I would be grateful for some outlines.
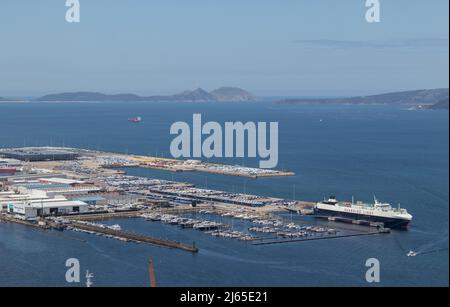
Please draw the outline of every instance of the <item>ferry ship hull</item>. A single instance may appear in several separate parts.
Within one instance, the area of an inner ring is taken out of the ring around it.
[[[330,210],[322,209],[317,207],[315,210],[316,215],[327,216],[337,217],[350,218],[356,220],[362,220],[372,222],[383,223],[385,227],[396,229],[406,229],[410,222],[410,220],[382,217],[376,216],[372,216],[360,214],[345,212],[341,212]]]

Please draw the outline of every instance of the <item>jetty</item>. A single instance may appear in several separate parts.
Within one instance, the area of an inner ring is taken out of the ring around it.
[[[69,227],[82,230],[86,232],[105,235],[111,237],[118,238],[124,241],[139,243],[149,244],[157,246],[181,250],[193,253],[197,253],[199,250],[194,244],[190,245],[174,241],[138,234],[128,232],[121,230],[116,230],[109,228],[105,228],[91,224],[86,224],[80,221],[72,220],[67,224],[62,225],[48,220],[34,221],[28,221],[15,218],[4,214],[0,214],[0,221],[2,222],[18,224],[42,230],[59,230],[61,231]]]
[[[193,253],[196,253],[200,250],[194,245],[196,244],[190,245],[174,241],[168,240],[137,234],[132,233],[121,230],[116,230],[88,224],[84,224],[76,221],[71,222],[72,227],[86,231],[91,232],[97,233],[114,237],[121,238],[125,240],[134,242],[139,243],[144,243],[164,247],[182,250]]]
[[[389,232],[381,231],[377,231],[375,232],[366,232],[350,234],[339,235],[335,235],[331,236],[329,235],[319,237],[301,238],[295,239],[281,240],[271,239],[268,241],[261,241],[253,243],[251,244],[254,245],[269,245],[287,243],[299,242],[314,241],[322,240],[337,239],[354,237],[369,236],[383,234],[385,234]]]

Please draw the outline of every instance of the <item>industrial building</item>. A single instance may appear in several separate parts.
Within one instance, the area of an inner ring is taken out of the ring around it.
[[[0,211],[22,216],[25,219],[31,219],[42,216],[53,216],[70,214],[75,213],[83,213],[89,210],[89,205],[85,202],[74,200],[67,200],[64,196],[49,197],[45,191],[36,190],[32,190],[25,194],[19,193],[15,191],[8,191],[0,192]]]
[[[17,190],[25,194],[32,190],[38,190],[45,191],[49,196],[62,195],[81,194],[85,194],[94,192],[98,192],[102,190],[101,188],[91,185],[82,186],[74,187],[65,185],[57,184],[24,184],[16,186]]]
[[[88,211],[88,204],[80,201],[75,201],[62,200],[58,201],[51,201],[29,202],[24,202],[12,204],[8,204],[6,210],[8,213],[21,215],[25,219],[33,219],[38,217],[47,216],[55,216],[73,214],[83,213]]]
[[[101,196],[97,195],[87,196],[89,195],[82,197],[78,197],[72,198],[72,200],[77,201],[81,201],[89,205],[94,206],[105,206],[108,204],[108,200]],[[69,196],[70,198],[72,197],[70,196]]]
[[[102,203],[100,198],[94,198],[88,193],[101,191],[102,189],[91,184],[88,184],[82,181],[65,178],[53,177],[45,177],[43,178],[23,178],[10,180],[7,184],[7,190],[0,192],[0,210],[7,213],[17,215],[26,220],[32,219],[43,216],[53,216],[82,213],[88,212],[90,204]],[[76,198],[69,196],[76,195]],[[87,202],[82,201],[83,197]]]
[[[0,158],[0,167],[20,167],[22,166],[22,162],[16,159],[4,158]],[[1,155],[1,151],[0,153]]]
[[[103,189],[92,184],[86,183],[82,181],[64,178],[54,177],[49,178],[38,178],[14,180],[10,180],[10,187],[19,193],[27,195],[32,193],[32,191],[41,191],[45,192],[48,197],[54,197],[60,195],[67,197],[70,195],[85,195],[89,193],[99,192]]]
[[[75,160],[79,155],[75,152],[63,149],[49,148],[18,148],[14,149],[8,149],[0,150],[0,155],[10,159],[14,159],[22,161],[36,162],[41,161],[54,161],[71,160]]]

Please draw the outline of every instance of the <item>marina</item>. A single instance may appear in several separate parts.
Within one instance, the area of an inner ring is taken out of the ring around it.
[[[155,222],[160,222],[171,225],[177,225],[183,228],[190,228],[202,231],[206,234],[222,238],[235,239],[243,241],[255,241],[254,245],[260,245],[303,241],[304,240],[329,239],[387,233],[382,227],[377,231],[364,231],[360,230],[356,231],[341,230],[320,226],[316,226],[308,224],[300,224],[287,221],[281,218],[265,218],[244,214],[232,213],[230,212],[221,214],[213,211],[203,210],[195,213],[195,216],[204,215],[208,219],[191,218],[170,214],[162,214],[157,213],[143,214],[141,217],[148,221]],[[233,229],[233,219],[239,219],[248,223],[249,227],[237,230]],[[226,217],[229,223],[215,222],[211,220],[218,220],[222,217]]]
[[[296,204],[302,206],[301,202],[290,202],[282,199],[239,193],[232,193],[215,190],[197,188],[189,183],[129,176],[121,171],[115,171],[116,167],[136,167],[135,157],[74,149],[44,147],[46,148],[21,148],[0,150],[0,156],[3,156],[5,168],[12,164],[16,165],[15,172],[7,174],[0,179],[0,220],[43,229],[65,230],[102,236],[126,242],[145,243],[163,247],[173,248],[196,253],[199,249],[194,245],[126,232],[119,225],[105,226],[98,221],[121,218],[139,218],[202,232],[213,237],[250,241],[256,238],[254,229],[236,230],[228,223],[213,221],[209,219],[184,216],[193,212],[197,215],[213,215],[227,218],[238,219],[275,226],[282,226],[282,222],[274,222],[266,218],[275,212],[283,211],[286,206]],[[238,168],[240,172],[246,172],[252,176],[258,171],[260,175],[271,171]],[[200,163],[192,163],[197,167],[205,167]],[[286,232],[285,237],[291,235]]]
[[[0,220],[51,230],[81,232],[126,242],[149,244],[196,253],[200,250],[196,245],[125,231],[119,224],[105,225],[101,221],[135,218],[139,218],[152,223],[159,223],[185,230],[195,231],[214,238],[240,241],[260,245],[342,238],[347,237],[389,233],[382,223],[365,223],[361,220],[350,220],[354,225],[376,227],[375,231],[341,229],[335,226],[331,227],[313,222],[315,212],[319,205],[311,202],[292,200],[241,193],[235,193],[196,187],[193,183],[131,176],[115,167],[142,167],[142,160],[136,165],[136,157],[77,149],[47,148],[22,148],[1,150],[5,166],[14,165],[17,171],[2,177],[0,189]],[[310,219],[296,222],[291,218],[293,214],[303,216],[314,215]],[[341,217],[327,215],[326,219],[331,222],[343,221]],[[290,213],[290,218],[281,217],[281,213]],[[319,219],[326,217],[318,214]],[[239,171],[249,171],[243,168]]]

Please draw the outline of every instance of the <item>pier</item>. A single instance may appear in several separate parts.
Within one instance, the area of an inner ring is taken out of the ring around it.
[[[139,156],[125,155],[121,154],[126,160],[126,162],[122,164],[122,167],[137,167],[147,168],[177,172],[203,172],[222,175],[226,175],[250,178],[255,179],[262,177],[278,177],[293,176],[296,174],[290,171],[272,170],[250,167],[202,162],[197,160],[180,160],[168,158],[145,156]]]
[[[0,214],[0,222],[9,223],[13,223],[30,227],[41,229],[50,229],[52,228],[48,225],[41,225],[27,221],[14,218],[4,214]]]
[[[104,228],[99,226],[89,225],[81,223],[75,220],[70,221],[70,223],[64,226],[47,220],[44,220],[40,222],[34,222],[22,220],[6,215],[0,214],[0,221],[18,224],[42,230],[63,230],[68,227],[70,227],[83,230],[83,231],[105,235],[122,239],[124,241],[129,241],[131,242],[148,244],[185,251],[193,253],[196,253],[200,250],[194,245],[190,245],[174,241],[157,238],[138,234],[131,233],[120,230],[116,230],[108,228]]]
[[[281,240],[276,240],[276,238],[272,238],[274,239],[270,241],[265,241],[252,243],[252,245],[269,245],[285,243],[299,242],[314,241],[322,240],[335,239],[346,238],[355,237],[368,236],[375,235],[384,234],[387,232],[378,231],[376,232],[368,232],[351,234],[337,235],[332,236],[330,235],[320,237],[302,238],[297,239]]]
[[[148,209],[146,210],[137,210],[118,212],[102,212],[91,214],[83,214],[63,216],[67,219],[75,221],[98,221],[114,219],[123,218],[136,218],[140,217],[144,214],[150,213],[154,213],[156,209]],[[166,214],[176,214],[195,213],[202,210],[201,206],[198,208],[187,206],[186,207],[172,208],[167,208],[159,209],[158,212]],[[211,210],[218,211],[213,208],[209,209]]]
[[[83,224],[75,221],[74,220],[70,226],[86,231],[93,232],[120,238],[130,241],[138,243],[144,243],[159,246],[181,250],[193,253],[196,253],[200,250],[194,245],[189,245],[179,242],[151,237],[138,234],[135,234],[120,230],[115,230],[108,228],[104,228],[91,225]]]
[[[94,214],[75,215],[65,216],[66,219],[75,221],[79,220],[80,221],[97,221],[113,219],[122,218],[131,218],[138,217],[144,213],[149,212],[148,210],[133,210],[135,211],[113,212],[105,212]]]

